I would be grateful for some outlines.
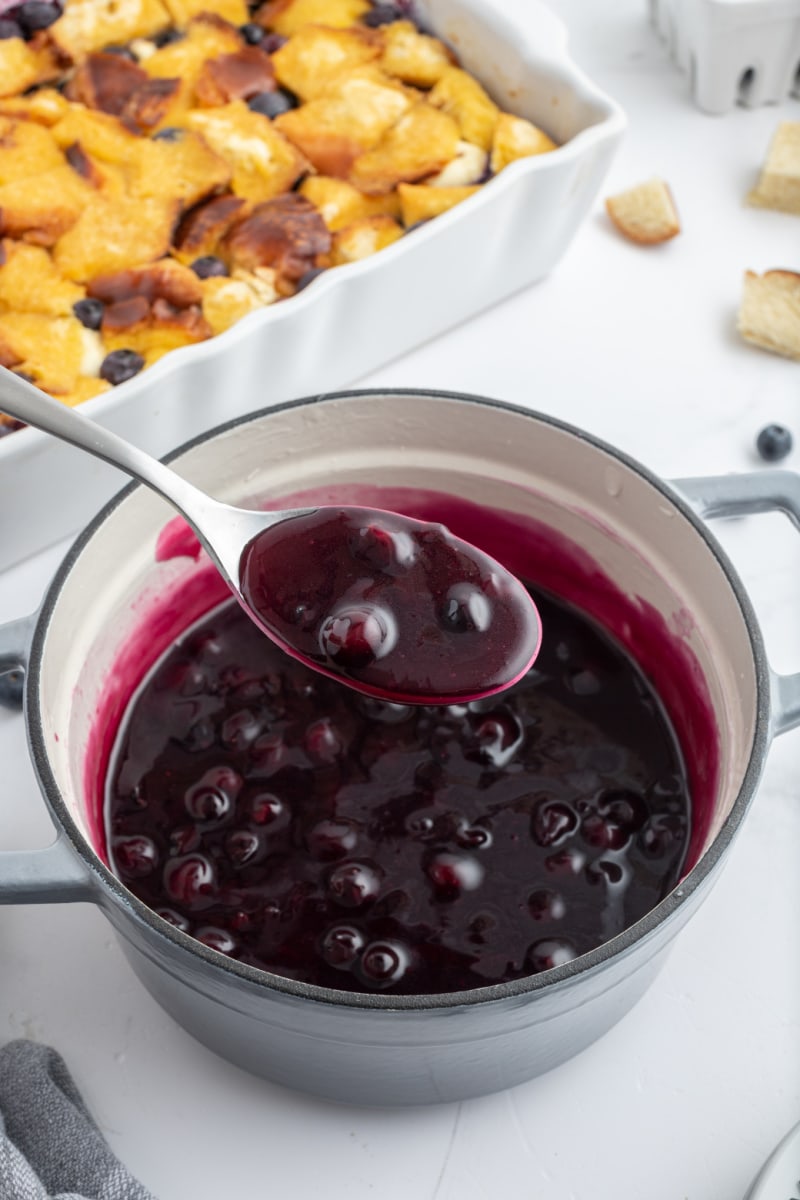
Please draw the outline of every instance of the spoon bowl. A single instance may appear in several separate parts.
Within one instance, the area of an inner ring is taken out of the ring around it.
[[[295,659],[368,695],[399,702],[430,704],[475,700],[508,689],[530,669],[540,648],[541,626],[535,604],[525,587],[500,563],[439,525],[380,510],[347,506],[260,511],[234,507],[212,498],[150,455],[55,400],[6,368],[0,368],[0,409],[123,470],[167,500],[188,522],[242,607],[267,636]]]

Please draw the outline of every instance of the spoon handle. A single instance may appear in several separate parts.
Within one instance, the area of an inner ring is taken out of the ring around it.
[[[117,435],[92,421],[77,411],[50,397],[36,387],[4,367],[0,367],[0,411],[65,441],[119,468],[157,492],[182,512],[192,524],[201,523],[204,514],[215,502],[154,458]]]

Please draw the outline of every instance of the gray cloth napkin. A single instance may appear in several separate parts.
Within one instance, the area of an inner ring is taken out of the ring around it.
[[[89,1113],[60,1055],[48,1046],[17,1039],[0,1050],[0,1200],[155,1200],[151,1193],[138,1183],[114,1157]]]

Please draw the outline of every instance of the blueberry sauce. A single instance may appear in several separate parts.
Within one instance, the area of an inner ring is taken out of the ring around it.
[[[448,993],[525,977],[561,965],[605,942],[649,911],[677,882],[685,861],[690,821],[689,787],[677,738],[657,696],[636,664],[613,638],[577,609],[536,588],[534,595],[546,633],[536,665],[504,696],[446,706],[407,706],[366,697],[293,661],[262,636],[234,602],[227,602],[194,624],[153,667],[122,719],[107,778],[105,829],[110,864],[129,889],[166,920],[215,949],[246,963],[293,979],[345,990],[394,994]]]
[[[242,554],[239,570],[241,593],[258,623],[276,642],[305,663],[370,694],[397,702],[434,703],[473,699],[506,689],[528,670],[539,648],[541,625],[529,593],[497,560],[452,535],[442,524],[417,521],[395,513],[364,508],[330,506],[279,521],[250,542]]]

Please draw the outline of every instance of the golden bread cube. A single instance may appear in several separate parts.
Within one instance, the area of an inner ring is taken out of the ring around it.
[[[344,28],[350,26],[372,7],[369,0],[271,0],[258,10],[258,19],[260,24],[286,37],[292,37],[306,25],[315,24],[338,28]]]
[[[392,217],[385,215],[374,215],[359,219],[340,230],[334,235],[331,255],[332,266],[361,260],[368,257],[396,241],[403,236],[404,230]]]
[[[0,114],[7,116],[36,122],[45,126],[52,126],[69,111],[70,105],[66,97],[53,88],[42,88],[25,95],[13,96],[0,100]]]
[[[108,45],[121,44],[157,33],[171,24],[170,15],[160,0],[69,0],[60,17],[48,28],[48,33],[58,50],[74,62],[78,62],[87,54]]]
[[[194,208],[183,217],[179,224],[173,239],[173,253],[180,262],[189,264],[197,258],[212,255],[226,259],[221,243],[230,230],[246,215],[248,207],[246,201],[236,196],[224,195],[216,197]]]
[[[304,101],[312,100],[322,92],[334,76],[377,59],[381,52],[381,41],[376,32],[363,27],[340,29],[317,26],[308,26],[295,35],[271,56],[277,81]]]
[[[189,21],[184,38],[161,47],[141,62],[142,67],[152,78],[163,78],[180,79],[191,94],[203,71],[206,61],[225,54],[234,54],[242,48],[242,40],[237,29],[228,23],[210,14],[202,14]]]
[[[127,127],[139,130],[145,135],[153,133],[164,127],[180,125],[191,105],[192,97],[192,88],[183,80],[154,77],[149,79],[130,94],[120,117]]]
[[[110,197],[94,195],[72,227],[57,242],[54,249],[54,260],[62,273],[73,280],[84,281],[97,275],[152,261],[166,256],[169,250],[172,232],[179,214],[180,206],[177,200],[154,197]]]
[[[93,195],[93,190],[66,162],[61,165],[41,173],[0,185],[0,236],[18,238],[44,246],[51,246],[76,223]]]
[[[784,121],[779,124],[771,142],[766,160],[760,174],[758,184],[747,197],[747,203],[754,206],[796,214],[800,214],[800,122]]]
[[[195,95],[198,103],[205,106],[219,106],[237,99],[246,99],[259,93],[275,88],[275,72],[269,55],[256,46],[245,46],[233,54],[220,55],[205,62],[195,87]]]
[[[740,335],[752,345],[800,362],[800,274],[786,269],[772,269],[760,275],[752,271],[746,271],[737,325]]]
[[[0,311],[14,311],[38,313],[53,316],[70,315],[74,303],[82,298],[85,293],[83,288],[61,275],[48,252],[39,246],[7,240],[0,245]]]
[[[320,214],[306,198],[293,192],[274,198],[257,206],[247,218],[234,228],[227,240],[233,266],[253,273],[260,267],[270,267],[276,271],[276,286],[280,292],[287,283],[292,291],[295,284],[308,270],[327,265],[332,241],[331,236]]]
[[[448,210],[480,190],[480,186],[446,187],[400,183],[398,190],[400,201],[403,225],[408,228],[418,223],[435,217]]]
[[[57,59],[46,43],[40,45],[37,40],[28,44],[19,37],[0,39],[0,97],[17,95],[37,84],[58,78],[61,72]]]
[[[504,112],[499,115],[495,127],[491,147],[490,163],[492,171],[496,174],[513,161],[554,150],[558,148],[556,143],[543,131],[527,120]]]
[[[387,132],[375,148],[364,153],[355,160],[348,180],[360,190],[368,194],[390,193],[400,182],[414,182],[440,170],[455,157],[460,138],[458,125],[450,116],[423,102],[413,106]]]
[[[136,156],[132,163],[129,188],[131,196],[154,197],[164,196],[179,200],[183,209],[190,207],[217,190],[228,186],[233,172],[225,159],[215,152],[203,137],[189,129],[176,130],[174,140],[144,138],[137,141]]]
[[[456,64],[455,56],[439,39],[421,33],[411,21],[398,21],[381,27],[383,47],[380,63],[383,70],[406,83],[423,88],[432,88],[447,70]]]
[[[276,272],[269,267],[256,267],[254,271],[234,270],[232,277],[212,277],[203,281],[203,314],[215,335],[224,332],[245,315],[275,302],[280,297],[275,285]]]
[[[216,152],[226,159],[232,168],[231,190],[236,195],[255,203],[269,199],[291,189],[297,180],[308,168],[308,164],[299,151],[275,128],[270,120],[250,110],[243,101],[235,101],[219,108],[191,111],[186,118],[188,126],[200,134]]]
[[[669,187],[663,180],[653,179],[606,199],[606,209],[613,224],[628,239],[642,245],[659,244],[672,238],[681,232],[680,219]]]
[[[451,67],[443,73],[428,96],[428,102],[452,116],[457,122],[463,139],[488,151],[492,144],[494,130],[501,111],[477,81],[465,71],[456,67]]]
[[[356,158],[379,142],[381,138],[413,104],[408,92],[371,67],[363,67],[351,73],[336,77],[320,97],[276,117],[274,126],[290,140],[321,173],[342,178],[348,174]]]
[[[38,313],[9,312],[0,315],[0,363],[12,367],[30,377],[37,385],[54,394],[69,393],[74,389],[81,374],[86,351],[85,333],[89,333],[74,316],[53,317]]]
[[[202,302],[201,282],[192,270],[171,258],[165,258],[141,267],[134,267],[96,276],[87,282],[87,294],[101,300],[108,305],[118,305],[133,297],[142,298],[148,306],[161,299],[174,309],[185,309]]]
[[[50,130],[34,122],[3,116],[0,120],[0,185],[41,173],[64,164],[64,157]]]
[[[52,127],[52,136],[58,145],[64,149],[79,144],[84,153],[93,159],[123,168],[135,160],[140,139],[122,124],[118,118],[109,114],[88,109],[78,105],[72,105],[64,117]]]
[[[202,13],[211,13],[229,22],[235,26],[239,26],[249,21],[249,13],[246,0],[163,0],[175,25],[181,28],[185,27],[192,18]]]
[[[71,407],[75,406],[106,392],[111,390],[112,385],[101,377],[79,376],[74,387],[70,391],[58,394],[59,401]]]
[[[366,196],[344,180],[321,175],[310,175],[300,185],[299,192],[314,204],[321,214],[328,229],[334,232],[362,218],[379,214],[383,214],[396,218],[400,217],[400,200],[397,192],[379,196]]]

